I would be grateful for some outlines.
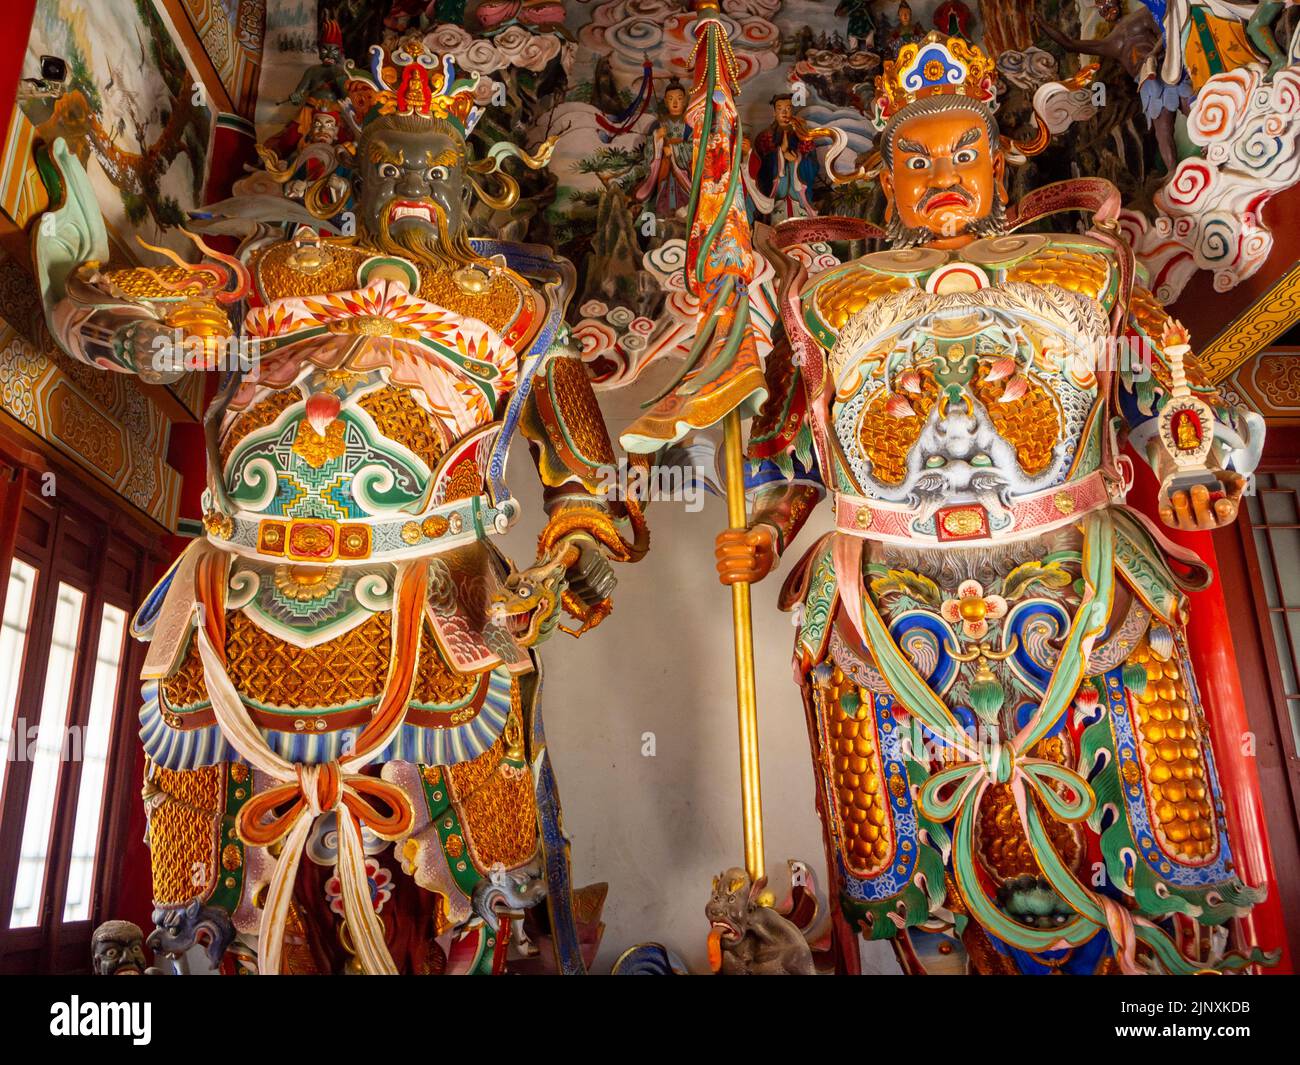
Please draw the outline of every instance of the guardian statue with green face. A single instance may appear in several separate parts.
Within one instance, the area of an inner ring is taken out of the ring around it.
[[[45,168],[57,190],[39,254],[51,330],[68,353],[105,369],[163,379],[177,371],[176,342],[224,373],[206,422],[208,465],[202,534],[170,569],[135,618],[134,634],[149,642],[141,713],[156,919],[172,944],[198,932],[226,943],[221,966],[258,972],[501,973],[518,967],[579,973],[597,943],[601,889],[575,895],[539,707],[537,643],[559,626],[578,634],[609,613],[613,560],[636,560],[646,545],[639,510],[601,495],[613,451],[581,361],[567,346],[563,318],[574,270],[542,248],[472,238],[467,207],[501,153],[475,163],[469,136],[480,113],[476,83],[409,41],[387,54],[377,49],[360,95],[374,101],[351,158],[355,234],[346,237],[326,226],[259,232],[232,257],[210,251],[198,265],[110,268],[104,229],[85,175],[59,143]],[[507,449],[517,431],[526,437],[544,488],[546,514],[536,562],[517,570],[492,542],[521,516],[504,478]],[[253,362],[229,363],[233,340]]]

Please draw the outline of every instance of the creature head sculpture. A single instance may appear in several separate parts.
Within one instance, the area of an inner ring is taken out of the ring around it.
[[[732,867],[714,878],[712,892],[704,911],[711,927],[709,941],[710,965],[716,973],[758,975],[812,975],[814,971],[812,952],[803,930],[775,907],[764,876],[754,881],[745,869]]]
[[[93,970],[96,975],[108,976],[117,975],[143,975],[147,964],[143,946],[143,934],[139,926],[129,921],[121,920],[110,920],[97,927],[92,936]]]
[[[203,905],[198,898],[187,903],[178,905],[156,906],[153,912],[155,927],[148,937],[147,944],[157,959],[166,959],[178,973],[188,971],[185,955],[193,947],[198,946],[203,949],[211,970],[219,969],[223,955],[235,938],[235,930],[229,915],[219,907]]]
[[[894,246],[958,247],[980,237],[1001,233],[1005,227],[1005,156],[996,121],[996,66],[979,48],[957,37],[946,37],[936,32],[903,47],[877,79],[874,120],[880,132],[881,184],[887,200],[887,225]]]
[[[745,869],[731,868],[715,877],[712,892],[705,911],[711,927],[718,933],[722,941],[728,943],[738,942],[747,932],[752,911],[755,905],[755,886]]]

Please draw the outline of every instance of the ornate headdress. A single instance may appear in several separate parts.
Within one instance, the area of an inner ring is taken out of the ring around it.
[[[362,117],[362,128],[377,119],[391,116],[448,122],[467,142],[486,107],[476,102],[483,79],[479,73],[458,77],[452,58],[427,52],[417,35],[399,42],[389,53],[379,46],[370,48],[370,71],[368,75],[353,68],[349,82],[365,86],[376,98],[368,114]],[[519,184],[500,167],[507,158],[515,157],[532,170],[542,169],[549,161],[559,134],[542,142],[533,154],[508,141],[498,141],[490,147],[483,158],[468,164],[472,175],[495,175],[503,188],[499,194],[491,194],[471,175],[470,181],[482,201],[494,209],[508,210],[518,201]]]
[[[885,62],[882,75],[877,76],[872,121],[878,130],[884,130],[908,106],[921,100],[937,96],[964,97],[992,113],[997,104],[996,65],[979,47],[959,37],[950,37],[933,30],[922,41],[910,43],[901,48],[896,60]]]
[[[475,101],[480,75],[458,78],[451,56],[440,57],[424,51],[416,41],[402,43],[389,54],[377,45],[370,49],[370,75],[354,72],[350,80],[362,83],[375,94],[375,104],[366,120],[385,115],[411,116],[430,120],[443,119],[452,124],[467,139],[484,112]]]
[[[333,47],[341,50],[343,46],[343,37],[341,25],[334,15],[326,15],[320,25],[318,46],[322,49],[326,47]]]

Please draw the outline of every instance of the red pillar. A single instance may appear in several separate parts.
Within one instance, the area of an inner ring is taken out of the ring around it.
[[[36,0],[9,0],[5,15],[6,33],[0,36],[0,145],[5,141],[16,102],[17,90],[22,73]]]
[[[1171,539],[1195,552],[1212,570],[1215,578],[1207,590],[1189,594],[1188,646],[1210,730],[1212,745],[1224,800],[1228,831],[1239,875],[1248,886],[1268,888],[1268,894],[1239,925],[1246,937],[1264,950],[1281,950],[1280,964],[1260,970],[1274,975],[1293,972],[1282,910],[1260,796],[1260,783],[1253,745],[1244,750],[1250,728],[1229,623],[1225,596],[1211,534],[1202,532],[1186,533],[1164,528]],[[1148,514],[1156,516],[1158,485],[1148,465],[1135,458],[1137,474],[1128,502]]]

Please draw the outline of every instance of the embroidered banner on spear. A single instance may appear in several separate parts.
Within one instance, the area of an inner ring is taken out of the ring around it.
[[[694,73],[686,119],[694,138],[685,269],[685,288],[699,303],[695,340],[678,375],[646,405],[648,409],[624,431],[620,438],[628,452],[651,453],[681,440],[688,433],[720,423],[733,411],[743,418],[755,414],[767,395],[751,313],[750,288],[756,273],[756,261],[741,189],[741,130],[734,100],[738,90],[736,61],[715,3],[707,0],[699,5],[691,63]]]
[[[741,418],[755,415],[768,396],[751,310],[750,287],[756,275],[756,259],[741,190],[741,127],[735,103],[738,86],[736,61],[714,0],[702,0],[694,30],[696,42],[691,58],[694,73],[686,121],[694,136],[685,277],[686,290],[699,301],[696,334],[683,367],[669,386],[647,404],[647,410],[620,437],[628,453],[652,453],[681,440],[688,433],[722,423],[724,428],[726,494],[730,527],[743,530],[747,523]],[[749,584],[732,584],[745,856],[745,867],[755,882],[764,875],[756,706]]]

